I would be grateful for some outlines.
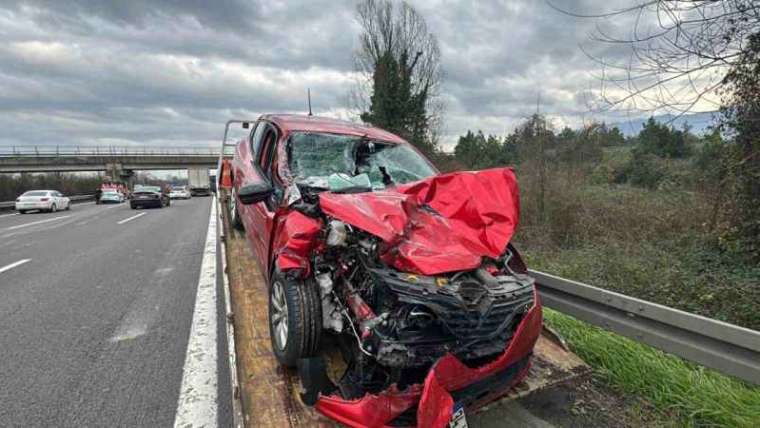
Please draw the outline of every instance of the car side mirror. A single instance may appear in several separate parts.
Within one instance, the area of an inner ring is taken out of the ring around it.
[[[274,190],[272,186],[267,181],[260,181],[262,182],[248,183],[243,185],[238,192],[238,197],[243,204],[251,204],[267,200],[272,194]]]

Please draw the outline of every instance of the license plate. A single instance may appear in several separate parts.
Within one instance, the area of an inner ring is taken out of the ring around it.
[[[448,425],[449,428],[469,428],[466,420],[464,406],[460,403],[455,403],[452,412],[452,416]]]

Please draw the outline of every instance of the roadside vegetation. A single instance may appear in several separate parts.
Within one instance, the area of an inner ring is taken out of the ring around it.
[[[503,138],[470,131],[461,137],[449,162],[456,168],[483,168],[514,165],[521,188],[521,223],[515,242],[532,268],[760,331],[760,269],[753,247],[743,239],[737,211],[741,198],[730,164],[736,143],[716,131],[698,137],[687,128],[678,130],[650,119],[635,137],[625,138],[614,128],[595,123],[580,130],[564,129],[556,133],[545,118],[536,114]],[[547,309],[546,321],[566,338],[575,352],[594,368],[597,374],[617,390],[644,398],[666,417],[673,417],[679,426],[753,427],[760,423],[760,389]]]

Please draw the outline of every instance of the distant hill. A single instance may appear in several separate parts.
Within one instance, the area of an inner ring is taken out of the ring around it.
[[[714,118],[718,117],[718,112],[704,112],[700,113],[686,114],[679,117],[669,114],[654,116],[655,120],[662,123],[672,122],[670,124],[679,130],[687,122],[692,128],[692,132],[698,135],[708,132],[710,126],[715,124]],[[608,124],[611,127],[617,126],[625,136],[636,136],[642,128],[644,123],[649,119],[645,117]]]

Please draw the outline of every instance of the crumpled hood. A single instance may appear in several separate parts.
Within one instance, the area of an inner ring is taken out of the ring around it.
[[[512,168],[498,168],[481,171],[471,171],[443,174],[381,191],[349,194],[320,193],[320,205],[323,212],[380,238],[385,244],[381,251],[381,259],[398,270],[426,275],[474,269],[480,266],[483,257],[497,258],[504,252],[517,227],[519,216],[519,191]]]

